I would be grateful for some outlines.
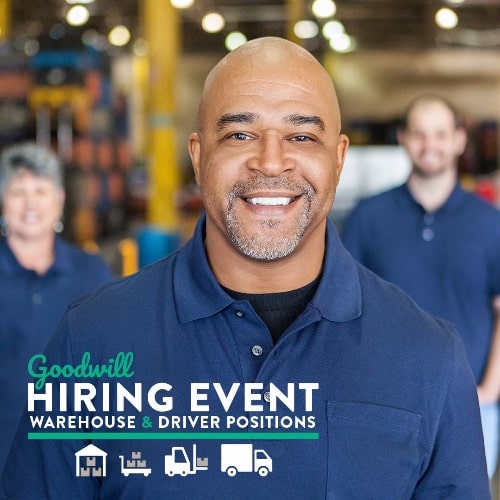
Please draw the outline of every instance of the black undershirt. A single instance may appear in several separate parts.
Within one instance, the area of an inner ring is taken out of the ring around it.
[[[256,312],[267,326],[275,343],[286,329],[300,314],[305,308],[312,298],[317,288],[320,278],[317,279],[301,288],[294,290],[276,293],[256,294],[238,292],[222,287],[234,300],[248,300]]]

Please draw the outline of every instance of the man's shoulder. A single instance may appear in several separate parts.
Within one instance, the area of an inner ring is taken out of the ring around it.
[[[439,346],[443,349],[455,349],[455,343],[460,340],[458,334],[451,323],[431,315],[423,309],[404,291],[396,285],[383,279],[362,265],[358,264],[363,304],[363,313],[371,325],[380,325],[381,335],[389,338],[397,331],[397,339],[388,339],[392,341],[405,342],[413,348],[417,347],[430,352]]]
[[[500,220],[500,210],[495,206],[491,203],[480,197],[473,192],[463,190],[463,199],[465,203],[466,210],[473,210],[479,213],[483,216],[488,217],[492,219]]]
[[[87,315],[90,311],[94,317],[101,311],[108,310],[115,311],[125,311],[132,307],[137,308],[145,304],[151,304],[154,298],[158,296],[159,288],[164,292],[172,289],[168,285],[168,276],[171,275],[173,256],[169,256],[143,268],[133,275],[115,279],[107,283],[98,290],[74,301],[70,304],[69,308],[71,315]]]
[[[464,191],[461,200],[462,200],[454,214],[459,220],[461,231],[468,231],[479,245],[487,242],[494,247],[500,244],[500,210],[492,204],[476,195],[475,193]]]
[[[57,239],[57,253],[65,260],[69,261],[72,267],[82,272],[84,272],[86,268],[95,268],[96,266],[104,268],[108,267],[105,261],[98,253],[88,251],[72,243],[62,239]]]
[[[376,206],[386,204],[393,203],[401,197],[405,192],[407,188],[404,183],[403,185],[399,185],[383,191],[361,198],[358,203],[359,206],[372,208]]]
[[[353,220],[371,220],[379,223],[387,220],[387,215],[394,215],[399,212],[398,206],[402,204],[400,200],[404,197],[406,189],[407,189],[404,184],[372,195],[360,198],[347,218],[351,224]]]
[[[354,256],[362,262],[363,258],[360,250],[359,245],[367,241],[368,236],[381,231],[388,231],[393,234],[394,228],[401,223],[401,217],[406,217],[408,203],[404,202],[408,195],[407,187],[403,184],[371,196],[360,199],[346,218],[341,231],[342,239],[347,248],[352,252]]]

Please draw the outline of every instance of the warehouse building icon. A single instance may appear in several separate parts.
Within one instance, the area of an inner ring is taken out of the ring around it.
[[[76,461],[76,477],[106,477],[106,459],[107,453],[102,450],[93,444],[88,445],[75,453]]]

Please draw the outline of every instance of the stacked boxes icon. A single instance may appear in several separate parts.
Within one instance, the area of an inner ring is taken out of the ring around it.
[[[141,457],[141,452],[132,452],[131,456],[132,458],[131,459],[126,461],[126,467],[129,468],[145,468],[146,466],[146,460],[142,460]]]
[[[131,458],[126,460],[123,459],[126,458],[122,455],[119,456],[121,465],[121,473],[126,477],[131,474],[141,474],[147,477],[151,472],[151,468],[146,467],[146,460],[142,459],[141,452],[136,451],[131,453]]]
[[[82,467],[80,472],[80,476],[85,477],[102,477],[102,468],[97,466],[96,457],[85,457],[86,467]]]

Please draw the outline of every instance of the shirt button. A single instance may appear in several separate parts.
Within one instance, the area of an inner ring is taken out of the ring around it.
[[[422,232],[422,237],[424,241],[430,241],[434,239],[434,233],[433,229],[429,228],[424,228]]]
[[[34,293],[32,297],[33,301],[34,304],[38,304],[37,305],[42,303],[42,298],[41,294],[37,293]]]
[[[265,392],[264,395],[264,400],[269,403],[271,399],[270,392]]]
[[[429,213],[424,215],[424,220],[425,224],[430,225],[434,223],[434,214]]]
[[[237,317],[242,318],[244,315],[243,311],[239,310],[236,310],[235,313]]]
[[[255,356],[261,356],[263,353],[263,349],[261,346],[257,345],[256,345],[252,347],[252,354]]]

